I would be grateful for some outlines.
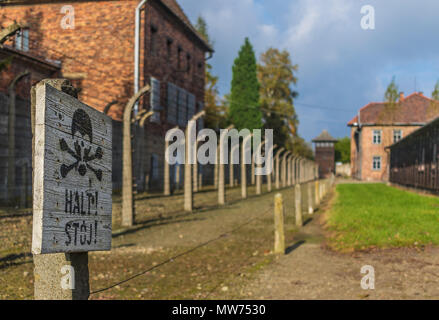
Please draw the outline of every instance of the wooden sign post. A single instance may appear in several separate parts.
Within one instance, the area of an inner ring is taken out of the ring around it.
[[[47,80],[39,83],[35,89],[33,196],[33,229],[32,248],[35,264],[35,299],[87,299],[89,294],[88,281],[88,251],[111,251],[112,227],[112,123],[108,116],[82,103],[70,95],[59,90],[65,89],[67,80]],[[62,284],[62,276],[73,271],[72,283]]]

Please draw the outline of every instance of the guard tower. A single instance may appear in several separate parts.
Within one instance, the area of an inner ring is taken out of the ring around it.
[[[331,174],[331,173],[335,173],[335,143],[338,141],[330,135],[327,130],[324,130],[317,138],[313,139],[313,143],[315,143],[315,159],[319,167],[319,177],[324,178]]]

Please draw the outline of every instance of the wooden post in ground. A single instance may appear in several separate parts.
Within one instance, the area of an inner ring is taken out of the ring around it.
[[[298,182],[295,186],[295,214],[296,226],[301,227],[303,226],[302,207],[301,198],[301,186]]]
[[[278,150],[275,157],[276,164],[275,173],[275,177],[276,189],[279,189],[280,187],[280,155],[285,149],[286,148],[282,148]]]
[[[275,194],[274,221],[275,232],[274,251],[275,254],[285,254],[285,246],[284,223],[284,215],[283,198],[281,194]]]
[[[34,297],[38,300],[87,300],[90,292],[89,285],[88,251],[104,251],[111,249],[112,201],[111,165],[112,161],[112,128],[111,119],[98,111],[79,102],[76,91],[66,79],[51,79],[42,81],[31,89],[31,103],[33,182],[33,225],[32,248],[34,267]],[[90,156],[84,163],[73,163],[72,154]],[[89,205],[75,204],[75,199],[86,198]],[[74,220],[71,216],[81,214],[80,219]],[[83,145],[90,145],[87,153]],[[49,175],[57,180],[47,179]]]
[[[246,177],[247,166],[246,162],[247,160],[246,155],[247,145],[250,140],[251,143],[251,139],[253,135],[254,134],[250,134],[243,139],[241,154],[241,191],[242,199],[246,199],[247,197],[247,175]],[[250,156],[250,161],[252,158],[250,154]],[[250,153],[251,151],[251,146],[250,148]]]
[[[135,221],[133,190],[133,181],[132,158],[132,148],[131,125],[132,113],[134,106],[143,95],[150,91],[150,86],[146,85],[134,95],[130,99],[124,109],[123,122],[123,159],[122,168],[123,172],[122,191],[122,225],[126,227],[134,226]]]

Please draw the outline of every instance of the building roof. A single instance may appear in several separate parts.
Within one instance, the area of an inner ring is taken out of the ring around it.
[[[327,130],[323,130],[323,131],[319,136],[312,140],[314,142],[334,142],[338,141],[338,140],[332,137]]]
[[[210,45],[204,38],[195,28],[192,24],[187,16],[181,7],[176,0],[160,0],[163,4],[171,10],[173,14],[177,16],[186,26],[189,30],[193,32],[196,37],[205,45],[207,50],[211,52],[213,52],[214,51]]]
[[[421,92],[416,92],[404,98],[403,98],[393,106],[383,102],[372,102],[360,109],[359,114],[352,119],[348,124],[348,126],[368,125],[423,125],[428,122],[439,116],[439,101],[433,100],[425,96]]]
[[[194,34],[199,41],[204,45],[208,52],[212,52],[214,51],[210,45],[198,31],[196,30],[183,10],[176,0],[156,0],[161,3],[172,12],[171,13],[177,17],[185,26],[190,32]],[[10,5],[23,5],[51,3],[74,2],[83,2],[86,0],[72,0],[68,1],[64,0],[0,0],[0,7]],[[110,1],[108,0],[93,0],[96,1]],[[112,1],[122,1],[120,0],[109,0]]]

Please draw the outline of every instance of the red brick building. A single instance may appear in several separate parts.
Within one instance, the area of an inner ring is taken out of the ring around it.
[[[313,139],[313,143],[315,143],[315,160],[319,166],[319,177],[324,178],[328,177],[331,173],[335,173],[335,143],[338,141],[330,135],[327,130],[324,130],[317,138]]]
[[[23,28],[21,35],[10,41],[8,45],[51,62],[60,64],[62,77],[72,80],[73,84],[81,89],[79,96],[80,100],[101,111],[110,103],[117,101],[110,109],[109,115],[120,121],[125,105],[134,92],[135,12],[140,0],[47,1],[41,0],[7,0],[5,5],[0,2],[0,23],[2,28],[16,20]],[[160,188],[164,154],[164,137],[167,130],[176,126],[184,127],[193,114],[203,109],[204,98],[205,62],[207,53],[212,53],[212,49],[194,28],[176,0],[149,0],[140,8],[139,67],[139,87],[151,84],[153,93],[144,97],[139,108],[153,109],[156,113],[147,124],[143,134],[145,138],[137,142],[137,154],[134,159],[138,185],[145,185],[145,180]],[[121,148],[121,135],[113,136],[113,143],[117,148]],[[74,26],[71,18],[74,17]]]
[[[30,105],[30,92],[31,86],[45,78],[59,77],[60,65],[48,61],[35,56],[34,55],[10,48],[5,47],[0,49],[0,61],[4,61],[8,58],[9,63],[7,67],[0,72],[0,203],[5,203],[7,199],[8,176],[10,176],[12,171],[14,183],[13,194],[9,196],[13,199],[18,199],[20,195],[26,198],[30,198],[31,190],[31,165],[32,161]],[[11,143],[9,131],[10,129],[9,125],[11,122],[14,126],[14,142]],[[11,113],[11,99],[15,99],[15,107]],[[12,156],[11,162],[16,165],[9,167],[9,157]],[[12,55],[12,60],[9,60]]]
[[[388,147],[439,116],[439,108],[438,101],[433,100],[425,96],[421,92],[416,92],[406,97],[401,93],[399,101],[393,106],[387,103],[377,102],[370,103],[362,108],[358,113],[348,124],[351,129],[351,168],[353,177],[361,180],[370,181],[388,181],[389,175],[389,156]]]

